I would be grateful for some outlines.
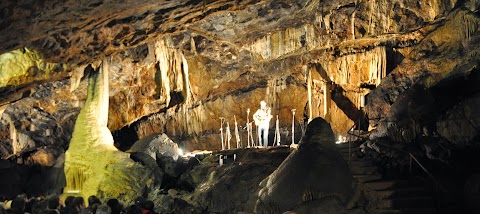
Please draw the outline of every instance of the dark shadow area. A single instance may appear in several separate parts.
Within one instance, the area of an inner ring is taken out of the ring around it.
[[[479,92],[480,92],[480,84],[478,84],[480,81],[480,69],[477,68],[468,75],[464,76],[455,76],[445,79],[441,81],[430,89],[430,91],[435,99],[436,100],[435,107],[437,109],[438,113],[442,113],[456,104],[469,97]]]
[[[66,181],[64,176],[63,167],[50,167],[35,165],[30,166],[20,163],[16,163],[9,160],[0,160],[0,196],[1,196],[7,199],[11,199],[20,194],[24,193],[29,197],[44,196],[54,194],[61,194],[64,185]],[[21,158],[16,160],[17,161],[22,162]],[[26,157],[22,157],[24,160]]]
[[[394,51],[392,47],[388,47],[384,48],[386,49],[386,75],[388,75],[400,64],[401,64],[405,57],[404,55],[403,55],[399,52],[395,50]]]
[[[117,148],[122,151],[125,151],[129,149],[139,138],[134,125],[129,125],[131,126],[126,126],[118,130],[114,131],[112,131],[112,135],[114,139],[114,143]]]

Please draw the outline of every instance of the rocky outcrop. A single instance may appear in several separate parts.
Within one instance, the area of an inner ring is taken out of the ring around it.
[[[176,161],[179,155],[179,151],[178,145],[171,140],[164,133],[160,134],[156,134],[149,136],[143,138],[135,143],[127,152],[139,152],[144,153],[150,156],[154,159],[156,159],[157,155],[172,157]]]
[[[304,137],[297,150],[293,151],[281,165],[268,177],[260,184],[261,188],[255,209],[256,213],[282,213],[288,211],[301,211],[311,213],[328,213],[333,211],[341,213],[346,209],[346,204],[352,192],[353,180],[350,170],[346,162],[338,152],[334,148],[335,142],[335,138],[328,122],[321,118],[316,118],[309,123]]]
[[[419,85],[428,89],[434,87],[443,80],[457,76],[467,76],[474,71],[479,62],[477,57],[478,53],[476,46],[479,38],[476,36],[479,28],[479,19],[470,11],[463,8],[459,8],[448,16],[438,28],[423,40],[418,46],[413,49],[407,57],[382,83],[379,87],[368,96],[368,101],[365,108],[373,126],[378,125],[383,120],[394,120],[397,118],[388,118],[392,107],[403,92],[415,85]],[[460,51],[464,57],[459,57]],[[455,90],[452,86],[451,90]]]
[[[456,144],[459,146],[464,146],[471,145],[477,143],[478,138],[480,121],[480,114],[479,110],[480,102],[480,97],[477,93],[476,95],[468,99],[464,100],[446,112],[446,114],[439,119],[436,125],[436,129],[439,135]]]
[[[287,157],[290,152],[290,148],[286,147],[277,147],[279,148],[261,149],[239,149],[208,156],[205,158],[201,158],[201,162],[190,169],[180,172],[179,179],[174,185],[166,186],[162,191],[158,190],[150,193],[149,197],[157,204],[162,206],[156,206],[157,212],[162,213],[174,213],[179,212],[200,213],[206,212],[223,213],[252,212],[258,197],[259,183],[272,172]],[[220,155],[230,156],[232,162],[224,164],[219,163]],[[199,159],[193,158],[191,160],[197,161]]]

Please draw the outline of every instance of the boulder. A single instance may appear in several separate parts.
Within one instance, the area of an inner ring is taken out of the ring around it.
[[[280,213],[297,209],[301,210],[305,209],[310,210],[335,210],[339,212],[344,209],[349,196],[352,192],[353,179],[346,161],[342,157],[334,148],[335,142],[333,132],[329,124],[323,118],[316,118],[309,123],[305,135],[298,149],[292,152],[278,168],[260,184],[261,188],[255,208],[256,213]]]
[[[164,133],[158,134],[153,134],[139,140],[126,152],[141,152],[150,155],[153,159],[157,160],[157,155],[172,157],[176,161],[178,158],[178,145],[174,142]]]
[[[460,145],[467,145],[471,144],[475,142],[479,135],[480,119],[480,108],[477,107],[480,106],[480,94],[477,94],[461,102],[445,113],[436,124],[437,128],[438,134],[453,143]]]

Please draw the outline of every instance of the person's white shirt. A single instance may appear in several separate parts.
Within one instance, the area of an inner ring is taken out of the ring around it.
[[[265,102],[263,101],[259,104],[261,104],[261,108],[257,110],[253,116],[254,122],[255,120],[255,125],[259,126],[260,127],[268,127],[269,125],[269,123],[272,117],[271,113],[271,109],[267,107]]]

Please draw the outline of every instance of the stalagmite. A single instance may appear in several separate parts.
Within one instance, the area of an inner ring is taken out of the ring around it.
[[[326,121],[330,121],[330,105],[331,101],[330,86],[328,82],[325,82],[323,85],[324,99],[323,97],[324,103],[324,113],[323,117]]]
[[[294,133],[295,125],[294,127],[295,121],[295,113],[296,109],[292,109],[291,111],[292,113],[292,139],[291,144],[293,145],[295,141],[294,140]]]
[[[227,148],[229,151],[231,148],[231,142],[230,144],[231,138],[231,133],[229,123],[227,122],[226,130],[226,134]]]
[[[66,177],[66,185],[64,189],[64,194],[87,197],[93,195],[103,199],[114,198],[127,202],[131,202],[142,193],[143,190],[153,184],[152,172],[148,169],[130,159],[128,154],[117,150],[113,144],[113,138],[110,131],[107,127],[109,98],[108,87],[108,65],[107,60],[103,60],[98,72],[93,72],[89,78],[86,102],[77,118],[69,147],[65,154],[65,165],[64,169]]]
[[[235,128],[235,135],[237,144],[237,148],[242,148],[241,141],[238,128],[238,125],[235,114],[234,116]]]
[[[281,141],[280,128],[278,115],[277,114],[276,125],[275,133],[275,137],[274,144],[275,142],[277,146],[279,146]]]
[[[253,146],[252,144],[253,140],[250,140],[254,138],[253,137],[251,131],[251,123],[249,121],[249,116],[250,110],[248,107],[247,112],[247,125],[246,123],[247,131],[247,147],[251,147]]]
[[[218,118],[221,120],[221,126],[220,130],[221,134],[220,132],[221,138],[221,149],[224,150],[225,150],[224,137],[223,130],[224,118],[222,117]]]
[[[312,119],[312,85],[312,73],[310,69],[308,68],[306,68],[306,74],[308,95],[308,116],[309,114],[308,121],[310,122]]]

